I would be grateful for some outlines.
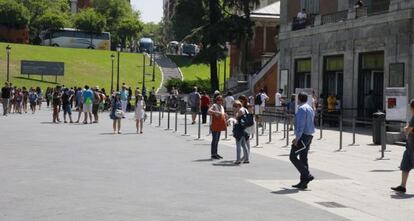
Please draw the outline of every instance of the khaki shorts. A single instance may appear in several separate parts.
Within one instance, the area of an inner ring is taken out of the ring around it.
[[[92,113],[92,104],[83,104],[83,112],[86,113]]]

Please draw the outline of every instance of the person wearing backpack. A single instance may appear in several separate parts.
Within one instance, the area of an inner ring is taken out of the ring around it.
[[[233,127],[233,136],[236,140],[236,160],[234,164],[238,165],[242,163],[248,164],[249,163],[249,153],[247,143],[247,139],[249,139],[249,136],[247,132],[246,133],[246,128],[250,127],[254,124],[254,120],[253,115],[249,114],[249,113],[239,100],[236,100],[233,105],[234,109],[234,114],[236,121]],[[241,150],[243,150],[243,158],[241,158]]]
[[[269,99],[269,98],[265,92],[264,93],[264,89],[260,89],[260,92],[256,95],[255,100],[255,109],[258,110],[257,122],[259,123],[259,126],[262,126],[260,115],[262,114],[265,108],[265,104]]]
[[[223,97],[221,96],[217,96],[217,97],[214,104],[212,105],[208,111],[209,115],[213,116],[212,117],[211,131],[212,133],[211,154],[211,159],[215,160],[216,159],[221,159],[224,157],[221,157],[218,153],[218,145],[220,138],[221,132],[226,130],[227,129],[227,125],[226,118],[227,120],[227,115],[225,112],[223,105]]]

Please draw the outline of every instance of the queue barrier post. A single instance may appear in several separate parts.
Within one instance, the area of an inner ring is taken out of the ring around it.
[[[339,150],[337,151],[342,151],[343,147],[343,119],[342,110],[339,115],[339,128],[340,132],[339,141]]]
[[[289,131],[290,121],[290,117],[291,116],[287,115],[286,120],[286,131],[285,129],[286,133],[286,147],[290,146],[289,145]]]
[[[153,106],[151,103],[150,110],[150,123],[152,126],[153,120]]]
[[[167,115],[167,129],[165,130],[170,130],[170,107],[168,107],[167,112],[168,110]]]
[[[270,120],[269,125],[269,139],[268,143],[271,143],[272,141],[272,123]]]
[[[184,118],[184,132],[183,136],[189,136],[187,132],[187,107],[186,109],[187,105],[185,102]]]
[[[178,110],[176,107],[175,112],[175,127],[174,132],[177,132],[178,130]]]
[[[161,117],[162,113],[161,114],[162,110],[162,106],[160,103],[159,110],[159,122],[158,127],[161,127],[161,119],[162,115]]]
[[[320,125],[320,136],[319,140],[322,140],[323,138],[323,111],[322,109],[319,116],[321,117],[319,117]]]
[[[201,112],[199,112],[198,115],[198,134],[197,139],[194,140],[202,140],[201,137],[201,120],[202,122],[201,116]]]

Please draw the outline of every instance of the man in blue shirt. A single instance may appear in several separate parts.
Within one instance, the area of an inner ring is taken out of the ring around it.
[[[292,146],[290,154],[290,160],[296,168],[300,173],[300,182],[292,187],[300,189],[306,189],[309,182],[310,182],[315,178],[309,173],[308,158],[308,154],[315,130],[314,124],[314,120],[315,114],[313,109],[307,102],[308,98],[307,94],[302,92],[298,96],[298,104],[299,106],[295,116],[295,138],[292,143]]]

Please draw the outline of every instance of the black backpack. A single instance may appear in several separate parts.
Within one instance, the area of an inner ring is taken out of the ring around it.
[[[256,95],[255,100],[255,105],[261,105],[263,103],[262,100],[261,93],[260,93]]]
[[[239,124],[244,128],[248,128],[254,125],[254,115],[250,113],[246,112],[245,113],[245,114],[240,117]]]

